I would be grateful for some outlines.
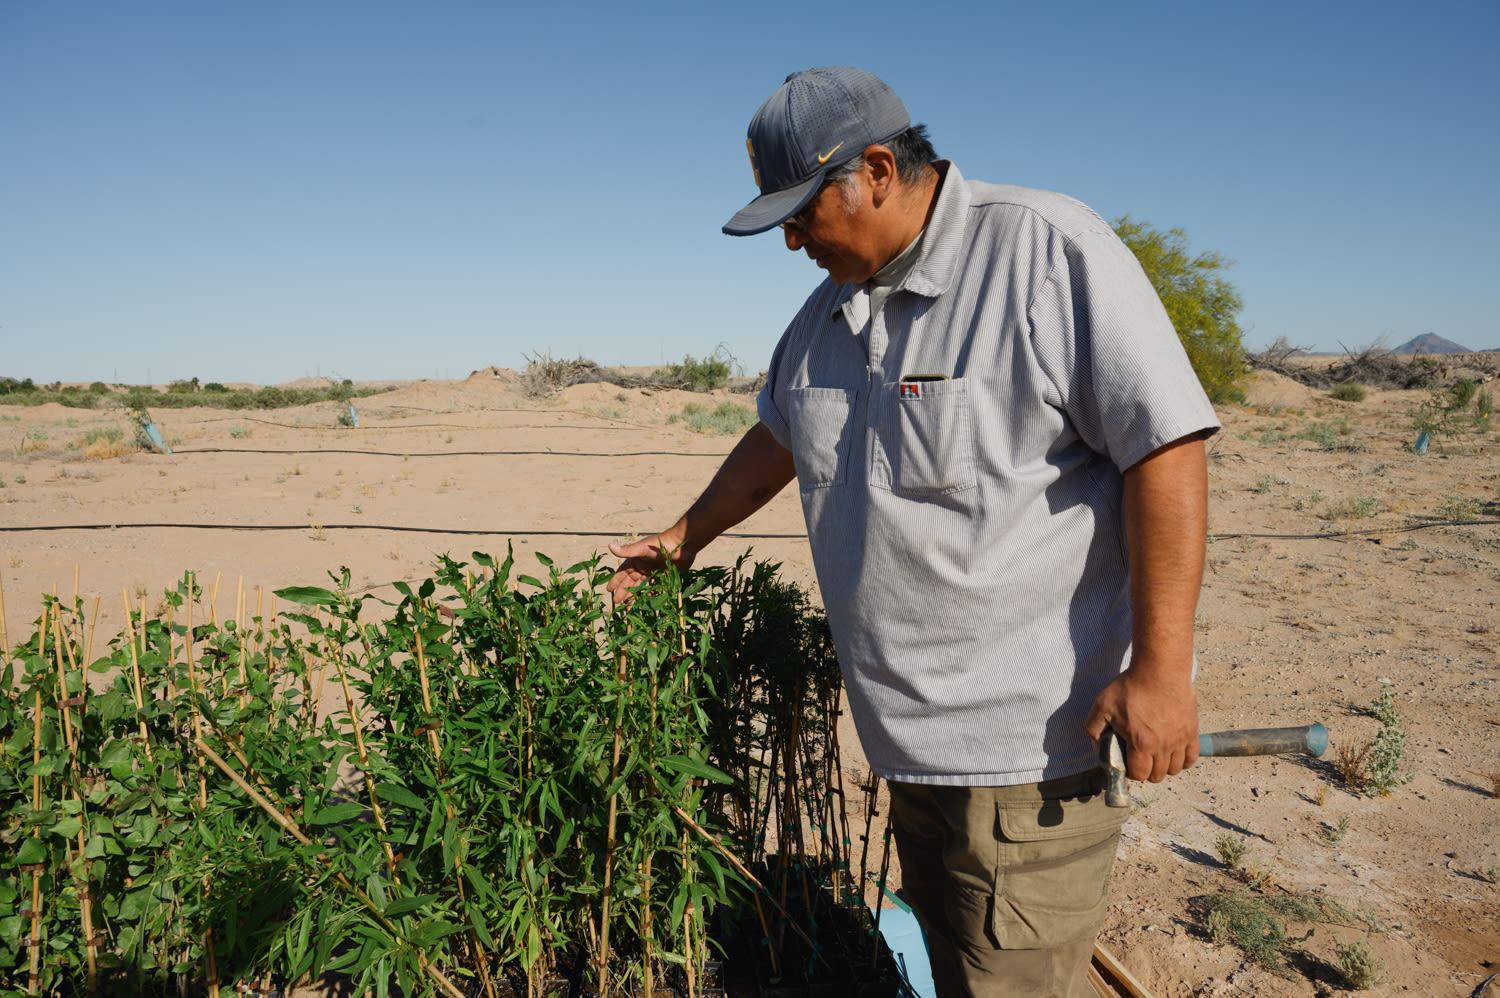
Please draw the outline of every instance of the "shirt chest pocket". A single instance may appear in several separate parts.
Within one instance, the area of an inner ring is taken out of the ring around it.
[[[808,387],[792,389],[788,397],[788,413],[793,455],[799,488],[804,490],[844,485],[847,478],[854,424],[853,416],[858,392],[836,388]]]
[[[975,487],[977,481],[969,383],[965,378],[928,381],[886,383],[882,389],[881,443],[889,481],[881,482],[877,473],[873,484],[882,485],[898,493],[927,494],[954,493]]]

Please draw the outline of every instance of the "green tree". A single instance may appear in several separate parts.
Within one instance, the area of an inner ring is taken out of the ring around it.
[[[1239,292],[1222,274],[1233,263],[1215,251],[1191,255],[1187,235],[1181,228],[1164,232],[1124,215],[1114,220],[1111,226],[1135,255],[1162,302],[1208,397],[1216,403],[1228,400],[1242,401],[1244,396],[1236,384],[1245,373],[1242,332],[1235,318],[1244,305]]]

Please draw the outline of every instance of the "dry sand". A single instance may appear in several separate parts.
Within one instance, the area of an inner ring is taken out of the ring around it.
[[[1211,542],[1198,622],[1200,712],[1203,730],[1326,723],[1335,745],[1324,758],[1211,759],[1160,786],[1136,785],[1137,806],[1120,852],[1103,940],[1159,998],[1211,995],[1312,996],[1336,992],[1335,942],[1367,937],[1388,968],[1373,994],[1466,995],[1500,966],[1500,884],[1500,804],[1486,775],[1500,772],[1500,612],[1500,442],[1494,430],[1436,442],[1426,456],[1411,454],[1410,412],[1425,392],[1377,392],[1353,404],[1265,372],[1251,380],[1248,405],[1220,408],[1225,430],[1211,442]],[[99,634],[119,631],[123,591],[157,597],[189,568],[215,592],[220,619],[284,585],[326,583],[328,571],[347,565],[356,587],[384,594],[390,581],[427,578],[437,553],[542,552],[565,565],[603,551],[608,540],[666,526],[701,490],[734,438],[696,434],[667,419],[703,395],[579,385],[548,401],[526,400],[511,372],[490,368],[460,382],[417,382],[356,403],[361,428],[338,428],[333,403],[279,411],[157,410],[153,415],[175,453],[92,459],[66,446],[92,427],[128,426],[119,412],[0,406],[0,569],[10,642],[26,637],[46,592],[100,597]],[[1318,926],[1287,981],[1245,964],[1236,949],[1211,944],[1203,929],[1202,898],[1240,883],[1221,865],[1214,842],[1224,834],[1242,837],[1275,892],[1323,890],[1378,926]],[[1388,682],[1409,733],[1403,766],[1414,778],[1387,798],[1351,793],[1334,769],[1338,746],[1364,744],[1380,726],[1366,708]],[[815,587],[795,489],[787,491],[703,557],[727,564],[752,545],[756,556],[781,561],[790,580]],[[1359,446],[1338,451],[1295,436],[1319,423]],[[1426,527],[1457,508],[1454,495],[1478,503],[1478,523]],[[1336,843],[1325,831],[1348,821]]]

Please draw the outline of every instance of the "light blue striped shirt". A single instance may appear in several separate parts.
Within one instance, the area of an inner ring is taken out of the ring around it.
[[[1082,723],[1097,693],[1128,664],[1131,629],[1128,559],[1121,515],[1122,471],[1168,442],[1217,429],[1218,421],[1153,290],[1131,252],[1093,210],[1060,194],[966,181],[946,162],[945,180],[913,266],[871,321],[868,288],[823,282],[811,295],[780,340],[758,405],[760,418],[780,443],[792,451],[813,557],[863,748],[878,774],[907,782],[956,785],[1010,785],[1077,773],[1097,764]]]

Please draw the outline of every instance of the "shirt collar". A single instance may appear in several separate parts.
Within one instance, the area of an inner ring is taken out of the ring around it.
[[[917,243],[917,256],[901,286],[905,290],[928,297],[937,297],[947,291],[953,281],[971,197],[960,171],[950,160],[938,160],[933,164],[942,177],[937,202],[930,221]],[[859,291],[867,288],[867,284],[842,285],[830,309],[830,318],[838,317],[846,303]]]

